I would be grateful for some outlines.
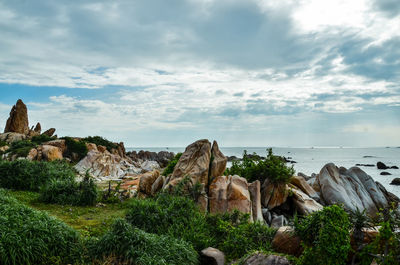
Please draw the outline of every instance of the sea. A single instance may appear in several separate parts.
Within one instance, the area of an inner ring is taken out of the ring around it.
[[[297,174],[300,172],[310,176],[313,173],[319,173],[323,166],[328,163],[333,163],[337,166],[342,166],[348,168],[355,166],[357,164],[374,164],[374,167],[359,166],[375,180],[383,184],[387,190],[400,197],[400,186],[390,185],[390,183],[395,177],[400,178],[400,169],[377,170],[376,164],[379,160],[389,166],[397,166],[400,168],[400,147],[387,147],[365,148],[335,147],[315,147],[299,148],[271,147],[274,154],[285,157],[296,162],[292,164]],[[255,153],[261,156],[266,156],[268,147],[220,147],[221,152],[226,156],[231,156],[242,157],[245,149],[249,155]],[[136,147],[134,148],[127,148],[127,151],[138,151],[143,150],[156,152],[163,151],[167,151],[176,153],[185,151],[185,147]],[[383,170],[392,174],[387,176],[379,175]],[[228,162],[228,167],[231,165]]]

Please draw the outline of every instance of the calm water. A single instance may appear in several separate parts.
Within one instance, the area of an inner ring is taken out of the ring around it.
[[[294,166],[295,172],[301,172],[307,175],[314,173],[318,173],[325,164],[332,162],[338,166],[342,166],[349,168],[358,164],[376,164],[379,160],[389,166],[396,166],[400,167],[400,148],[273,148],[273,153],[282,156],[288,157],[297,162]],[[395,194],[400,197],[400,186],[389,185],[393,178],[400,177],[400,169],[389,169],[384,171],[390,172],[392,176],[381,176],[380,171],[375,167],[360,167],[367,173],[385,186],[387,190]],[[234,156],[241,157],[245,149],[249,154],[254,152],[259,155],[266,156],[266,147],[220,147],[221,151],[227,156]],[[179,152],[183,152],[185,148],[144,148],[126,148],[130,151],[147,150],[157,152],[162,151]]]

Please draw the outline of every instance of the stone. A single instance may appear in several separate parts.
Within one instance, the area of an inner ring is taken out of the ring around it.
[[[377,161],[377,167],[378,169],[383,170],[390,168],[384,164],[384,163],[379,161],[378,163]]]
[[[0,134],[0,140],[6,142],[8,144],[10,144],[17,141],[25,140],[28,137],[24,134],[16,133],[13,132],[10,132],[6,133]]]
[[[376,183],[380,190],[385,196],[386,200],[390,203],[388,204],[396,203],[397,205],[400,201],[400,198],[399,198],[395,195],[392,193],[387,191],[386,189],[381,183],[377,182]]]
[[[155,171],[148,172],[139,176],[140,181],[139,184],[139,191],[147,195],[151,195],[152,193],[152,186],[153,184],[157,179],[160,175],[160,174],[158,170],[153,170]]]
[[[159,164],[155,161],[146,161],[141,164],[142,171],[147,172],[160,169],[160,168]]]
[[[35,132],[39,134],[40,136],[41,132],[41,124],[38,122],[33,130]]]
[[[125,158],[126,158],[126,151],[124,145],[123,141],[122,143],[121,141],[118,145],[117,143],[117,152],[120,157]]]
[[[175,157],[175,153],[166,151],[161,151],[157,153],[148,151],[141,150],[138,152],[134,151],[130,152],[127,152],[126,155],[134,161],[137,162],[141,162],[149,160],[152,161],[156,161],[160,166],[162,168],[166,167],[171,160]]]
[[[339,169],[332,163],[331,163],[324,166],[317,177],[317,181],[320,187],[321,197],[327,205],[339,204],[343,204],[345,209],[355,212],[358,208],[361,212],[365,209],[370,216],[375,216],[378,212],[378,208],[384,208],[389,205],[385,197],[385,196],[376,184],[373,179],[358,167],[353,167],[348,170],[342,167]]]
[[[210,247],[207,248],[202,250],[200,254],[200,264],[203,265],[224,265],[225,263],[225,257],[224,253],[217,249]]]
[[[101,145],[98,145],[97,148],[99,152],[103,153],[107,151],[108,151],[106,147]]]
[[[60,148],[54,146],[48,145],[43,145],[39,147],[41,151],[43,159],[44,159],[47,161],[62,160],[63,158],[62,152]]]
[[[386,176],[387,175],[393,175],[391,173],[384,171],[385,172],[381,172],[380,175]]]
[[[154,195],[163,188],[164,184],[166,180],[165,176],[160,175],[155,181],[152,185],[151,190],[151,195]]]
[[[292,255],[298,257],[301,255],[303,250],[301,246],[301,239],[297,236],[295,234],[294,228],[289,226],[281,226],[277,231],[273,239],[272,243],[272,247],[276,252],[283,253],[288,255]]]
[[[390,184],[391,185],[400,185],[400,178],[394,178]]]
[[[247,180],[236,175],[234,176],[220,176],[215,178],[212,182],[209,187],[209,192],[208,196],[209,202],[209,207],[210,213],[220,213],[231,212],[235,210],[235,209],[243,213],[252,213],[251,204],[250,194],[248,188]]]
[[[323,206],[313,199],[311,198],[305,193],[293,185],[290,185],[290,190],[292,194],[293,201],[297,211],[299,213],[302,215],[308,215],[316,211],[322,210]]]
[[[263,208],[262,211],[263,217],[265,221],[269,224],[271,224],[272,218],[271,212],[266,208]]]
[[[38,154],[38,150],[36,148],[32,148],[28,154],[26,158],[28,160],[32,161],[37,160]]]
[[[54,134],[56,130],[55,128],[51,128],[42,133],[42,135],[46,135],[50,137],[52,137]]]
[[[399,167],[397,166],[391,166],[390,169],[399,169]]]
[[[91,143],[86,143],[86,146],[88,150],[88,152],[93,151],[98,151],[98,149],[96,145],[97,144]]]
[[[43,145],[49,145],[57,147],[61,150],[62,154],[63,152],[64,154],[67,149],[67,147],[65,141],[66,140],[60,139],[56,139],[58,140],[54,140],[43,143]]]
[[[29,133],[29,129],[28,114],[26,105],[25,105],[21,99],[19,99],[16,104],[12,108],[10,112],[10,115],[6,123],[6,127],[5,128],[4,133],[11,132],[19,133],[22,134],[26,135]]]
[[[316,201],[320,201],[318,200],[320,199],[318,194],[307,182],[303,177],[299,176],[293,176],[290,183],[297,187],[311,198]]]
[[[277,255],[269,255],[259,252],[257,252],[252,254],[244,260],[241,264],[244,265],[290,265],[290,263],[286,257]]]
[[[211,150],[211,155],[212,159],[210,173],[210,179],[223,175],[224,172],[226,168],[227,160],[227,159],[219,149],[218,145],[216,141],[214,141]]]
[[[205,140],[199,140],[191,144],[187,147],[176,165],[169,182],[167,188],[174,186],[177,184],[187,176],[190,178],[192,184],[200,183],[206,187],[208,186],[208,178],[211,155],[211,145],[209,141],[204,139]]]
[[[261,190],[261,201],[264,207],[268,208],[270,210],[276,207],[281,205],[285,202],[286,202],[288,196],[287,185],[284,183],[273,183],[268,180],[270,179],[266,179],[263,184]]]
[[[273,215],[271,223],[271,227],[279,228],[280,227],[285,226],[289,223],[288,222],[285,216],[281,215],[275,215],[275,216]]]
[[[253,221],[257,221],[264,222],[264,221],[261,204],[261,193],[260,189],[261,189],[260,181],[256,180],[248,185],[248,189],[249,189],[252,207]]]

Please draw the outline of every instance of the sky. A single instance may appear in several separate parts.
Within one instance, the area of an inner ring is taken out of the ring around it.
[[[400,1],[396,0],[276,0],[113,0],[82,1],[54,0],[0,0],[0,125],[4,127],[12,105],[20,98],[28,105],[30,126],[40,121],[43,129],[55,127],[59,136],[77,136],[100,135],[114,141],[122,141],[129,147],[168,147],[185,146],[198,139],[218,140],[220,146],[267,146],[290,147],[321,146],[400,146]]]

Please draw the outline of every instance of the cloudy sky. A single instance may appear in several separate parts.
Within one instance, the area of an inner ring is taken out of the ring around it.
[[[400,146],[400,1],[396,0],[292,0],[145,0],[99,0],[95,1],[47,0],[0,0],[0,124],[4,125],[11,107],[19,97],[28,105],[31,126],[39,120],[44,128],[56,127],[59,135],[83,136],[101,135],[115,141],[124,141],[127,146],[184,146],[199,138],[217,139],[222,146]]]

